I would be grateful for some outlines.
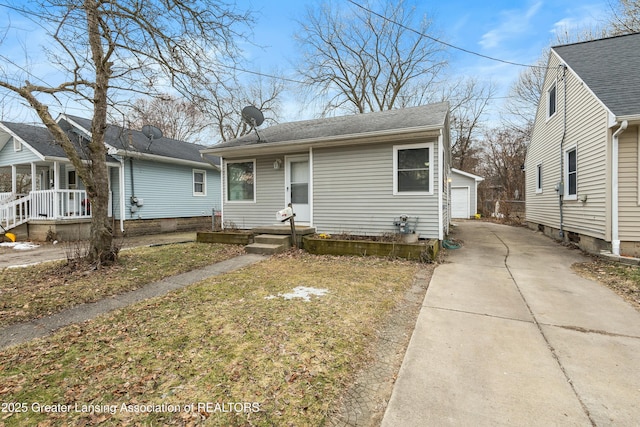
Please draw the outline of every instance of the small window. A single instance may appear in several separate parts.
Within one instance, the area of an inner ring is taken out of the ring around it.
[[[577,150],[578,149],[574,148],[567,151],[565,157],[565,166],[566,170],[565,175],[565,199],[577,199]]]
[[[398,146],[394,146],[394,194],[428,194],[432,192],[433,166],[433,143],[421,144]]]
[[[227,189],[227,201],[250,202],[255,202],[255,160],[250,161],[230,162],[226,163]]]
[[[542,193],[543,191],[542,178],[542,164],[538,164],[536,168],[536,193]]]
[[[68,170],[67,173],[67,188],[70,189],[74,190],[78,188],[77,183],[76,171],[74,170]]]
[[[557,107],[557,102],[556,83],[552,83],[554,84],[551,86],[547,92],[547,108],[548,106],[547,114],[548,112],[547,117],[550,118],[555,114]]]
[[[13,138],[13,144],[15,153],[16,152],[18,152],[22,150],[22,145],[18,139],[17,138]]]
[[[202,170],[193,170],[193,196],[206,196],[206,171]]]

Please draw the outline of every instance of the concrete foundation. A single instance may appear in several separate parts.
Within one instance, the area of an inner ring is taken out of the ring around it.
[[[563,238],[560,235],[560,230],[556,228],[541,224],[531,222],[527,222],[527,225],[530,229],[541,232],[547,236],[559,241],[567,243],[573,243],[581,249],[589,253],[598,255],[603,251],[611,251],[611,243],[598,238],[578,233],[565,230]]]

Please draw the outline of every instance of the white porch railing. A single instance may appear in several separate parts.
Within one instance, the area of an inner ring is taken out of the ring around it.
[[[27,195],[14,200],[0,203],[0,224],[6,229],[13,228],[30,220],[58,220],[91,218],[91,207],[85,190],[43,190],[41,191],[32,191]],[[109,205],[111,206],[111,195],[110,193]]]
[[[10,201],[15,197],[14,193],[10,192],[4,192],[0,193],[0,204],[3,203]]]

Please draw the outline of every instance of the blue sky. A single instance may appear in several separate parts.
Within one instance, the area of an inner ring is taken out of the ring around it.
[[[572,32],[599,24],[609,11],[609,0],[562,0],[548,1],[532,0],[515,2],[511,0],[441,0],[427,2],[418,0],[420,13],[425,13],[433,19],[433,26],[439,38],[450,44],[485,55],[517,63],[534,64],[542,50],[556,39],[555,32],[565,28]],[[258,0],[237,0],[237,7],[254,9],[257,22],[253,28],[253,36],[256,43],[266,47],[262,49],[249,45],[243,45],[251,69],[268,74],[276,68],[286,76],[294,77],[292,63],[295,59],[295,44],[293,35],[297,28],[296,20],[303,19],[307,7],[320,4],[320,0],[274,0],[269,2]],[[492,108],[497,109],[501,98],[506,96],[509,87],[516,79],[522,68],[487,59],[450,49],[450,60],[447,72],[451,77],[474,76],[481,80],[492,81],[498,88],[497,99]],[[312,117],[318,113],[300,105],[292,93],[283,98],[282,122]],[[30,42],[33,36],[28,21],[15,21],[25,28],[19,41],[7,40],[0,46],[0,52],[4,55],[24,55],[23,49],[28,33]],[[18,109],[5,106],[0,112],[2,120],[24,120],[25,114]],[[10,16],[10,11],[0,6],[0,22]],[[345,0],[331,0],[336,4],[350,4]]]
[[[425,13],[433,19],[433,27],[441,39],[449,44],[485,55],[517,63],[532,64],[538,59],[543,49],[551,44],[556,44],[556,32],[581,30],[600,24],[609,11],[609,0],[586,0],[579,2],[573,0],[533,1],[494,0],[477,1],[467,0],[419,1],[419,13]],[[321,3],[316,0],[281,0],[271,2],[267,5],[257,0],[246,0],[238,3],[259,9],[254,30],[255,41],[267,46],[264,50],[251,49],[250,56],[254,66],[262,72],[269,72],[269,66],[276,66],[286,74],[293,73],[290,63],[295,57],[295,45],[293,35],[297,27],[296,20],[303,19],[306,8]],[[452,77],[474,76],[482,80],[493,82],[498,87],[497,99],[492,106],[494,110],[498,109],[502,98],[507,95],[509,87],[524,68],[486,59],[450,48],[450,61],[447,73]],[[292,120],[311,117],[314,113],[289,103],[285,108],[283,120]],[[350,4],[345,0],[332,0],[337,4]]]

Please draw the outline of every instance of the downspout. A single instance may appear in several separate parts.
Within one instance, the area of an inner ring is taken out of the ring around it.
[[[559,235],[560,239],[564,240],[564,228],[563,205],[565,187],[564,178],[564,145],[567,129],[567,94],[566,71],[567,68],[565,64],[561,64],[563,85],[563,131],[560,146],[560,180],[558,186],[559,203],[560,223],[560,228]]]
[[[624,120],[613,134],[612,151],[612,198],[611,217],[612,239],[612,251],[613,255],[618,256],[620,255],[619,222],[619,179],[618,175],[619,143],[619,135],[627,129],[628,121]]]
[[[124,227],[125,207],[125,158],[120,156],[120,179],[119,192],[120,204],[119,202],[120,208],[120,227],[121,233],[124,233]]]
[[[444,162],[444,140],[443,131],[441,128],[438,138],[438,190],[437,188],[438,196],[438,239],[442,242],[445,237],[445,228],[448,228],[448,224],[449,218],[444,218],[444,209],[443,192],[445,191],[444,186],[444,172],[445,168],[443,164]],[[446,219],[447,224],[443,224]],[[446,185],[448,188],[448,183]]]
[[[131,193],[130,200],[133,200],[135,196],[134,175],[133,162],[133,158],[129,157],[130,174],[131,182]],[[134,212],[130,210],[131,218],[135,217],[134,216]]]

